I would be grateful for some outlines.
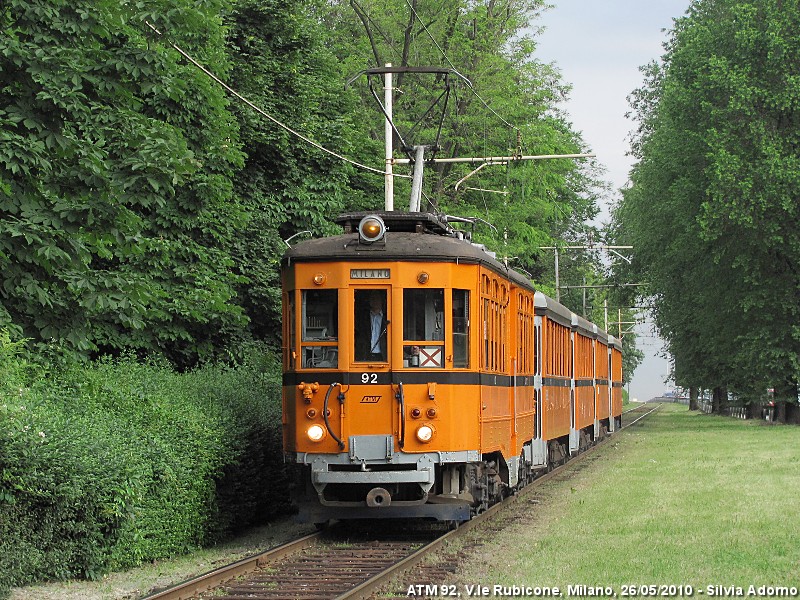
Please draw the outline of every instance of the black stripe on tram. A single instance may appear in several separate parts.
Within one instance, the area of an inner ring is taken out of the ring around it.
[[[459,385],[499,387],[533,387],[535,379],[533,375],[520,375],[515,377],[499,374],[470,372],[436,371],[348,371],[327,371],[288,372],[283,374],[283,386],[294,386],[304,383],[316,382],[322,385],[329,385],[337,381],[343,385],[376,384],[386,385],[402,383],[408,385],[433,383],[445,385]],[[543,387],[571,387],[571,379],[547,377],[542,380]],[[593,382],[578,381],[577,385],[592,385]]]
[[[371,384],[396,384],[401,382],[405,385],[435,383],[445,385],[477,385],[507,387],[512,385],[512,378],[506,375],[471,372],[436,371],[373,371],[365,369],[364,371],[312,371],[283,373],[283,386],[299,385],[302,381],[306,383],[317,382],[326,386],[338,381],[344,385]],[[534,376],[518,376],[515,383],[519,386],[534,386]]]

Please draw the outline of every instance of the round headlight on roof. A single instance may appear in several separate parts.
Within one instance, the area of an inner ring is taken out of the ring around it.
[[[358,228],[359,238],[362,243],[372,243],[378,241],[384,237],[386,230],[383,220],[377,215],[366,215],[360,222]]]

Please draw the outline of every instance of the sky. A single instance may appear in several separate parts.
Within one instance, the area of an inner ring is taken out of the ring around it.
[[[674,18],[683,16],[691,0],[549,0],[554,7],[544,12],[538,23],[546,28],[538,38],[536,56],[544,62],[554,62],[561,72],[563,81],[572,85],[571,97],[562,107],[568,114],[575,130],[580,131],[600,164],[607,168],[607,177],[615,190],[625,186],[633,159],[626,155],[629,145],[627,138],[635,124],[624,116],[629,109],[627,97],[643,83],[639,67],[659,58],[663,52],[662,43],[667,35],[663,30],[672,28]],[[639,348],[645,352],[645,359],[635,372],[629,387],[630,397],[645,400],[655,397],[672,388],[673,383],[665,383],[669,370],[669,362],[661,355],[663,342],[655,336],[650,320],[636,327]],[[600,220],[608,220],[608,208],[602,207]]]

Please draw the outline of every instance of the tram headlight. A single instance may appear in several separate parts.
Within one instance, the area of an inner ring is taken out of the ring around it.
[[[432,425],[428,424],[424,424],[417,428],[416,432],[416,436],[419,441],[423,443],[427,443],[431,441],[435,433],[435,430]]]
[[[308,438],[313,442],[318,442],[322,440],[325,436],[325,431],[323,427],[315,424],[308,428],[307,433]]]
[[[359,237],[360,241],[364,243],[372,243],[378,241],[384,237],[386,230],[383,220],[378,215],[366,215],[360,222],[358,227]]]

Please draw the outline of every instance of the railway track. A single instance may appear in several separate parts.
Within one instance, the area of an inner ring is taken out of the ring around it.
[[[660,408],[661,404],[655,404],[655,406],[645,403],[637,407],[626,410],[622,414],[624,418],[628,414],[628,419],[623,419],[623,429],[634,424],[651,413]],[[625,421],[634,416],[637,418],[627,423]]]
[[[442,548],[445,544],[479,526],[483,526],[498,513],[526,500],[527,496],[542,483],[561,474],[564,469],[591,454],[590,449],[540,477],[517,493],[454,530],[445,533],[442,527],[420,528],[409,532],[407,523],[396,525],[383,521],[371,530],[350,524],[340,524],[325,532],[314,533],[289,543],[210,572],[171,588],[147,596],[142,600],[187,600],[191,598],[205,598],[217,600],[364,600],[370,598],[396,576],[414,567]],[[644,405],[623,413],[623,429],[634,425],[660,407]],[[416,576],[417,581],[440,581],[447,570],[438,562],[425,567],[425,572]]]

